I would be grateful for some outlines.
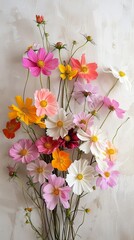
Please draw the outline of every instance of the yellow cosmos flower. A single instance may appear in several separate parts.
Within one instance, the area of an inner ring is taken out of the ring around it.
[[[61,64],[59,66],[60,73],[61,72],[60,76],[64,81],[66,79],[71,80],[76,76],[78,71],[73,69],[72,68],[70,65],[67,65],[65,66]]]
[[[13,103],[10,107],[9,105],[9,109],[11,110],[8,115],[10,119],[20,118],[19,119],[19,120],[24,122],[28,125],[33,123],[40,124],[41,120],[41,116],[40,118],[36,116],[36,109],[34,105],[32,105],[32,100],[31,98],[27,98],[25,102],[23,100],[21,96],[16,96],[15,98],[18,106],[13,105]]]

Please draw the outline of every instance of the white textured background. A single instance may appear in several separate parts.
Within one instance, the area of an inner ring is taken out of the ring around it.
[[[116,140],[116,144],[119,149],[119,160],[123,175],[120,177],[118,186],[113,189],[102,191],[98,190],[85,199],[83,206],[91,207],[91,213],[86,216],[85,224],[80,233],[82,240],[134,240],[134,123],[134,27],[134,0],[34,0],[0,0],[0,84],[0,94],[1,102],[0,115],[1,123],[0,128],[4,128],[7,120],[7,106],[14,102],[14,96],[22,94],[26,73],[21,64],[22,55],[26,48],[34,42],[40,42],[39,34],[35,26],[34,20],[36,14],[40,14],[44,15],[48,22],[47,26],[50,36],[50,42],[54,43],[58,41],[62,41],[68,44],[75,40],[82,44],[82,34],[92,35],[96,43],[96,46],[90,45],[77,53],[75,57],[80,57],[82,52],[86,52],[86,55],[89,61],[96,61],[99,66],[100,76],[98,80],[101,90],[105,93],[111,83],[114,79],[109,75],[102,74],[102,66],[110,64],[116,66],[128,65],[129,78],[132,83],[132,90],[130,94],[122,85],[117,85],[116,89],[111,93],[111,97],[114,97],[120,101],[122,107],[128,111],[130,119],[121,129]],[[16,184],[9,182],[6,167],[9,162],[8,151],[14,140],[8,141],[1,132],[0,151],[1,156],[0,159],[0,240],[36,240],[35,236],[29,226],[24,223],[24,210],[25,205],[21,191]],[[31,96],[36,88],[38,88],[38,83],[35,78],[31,78],[32,85],[28,86],[27,95]],[[115,132],[115,128],[120,124],[113,119],[106,125],[110,130],[111,137]]]

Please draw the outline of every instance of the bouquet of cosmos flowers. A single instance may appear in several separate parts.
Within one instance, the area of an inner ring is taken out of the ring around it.
[[[111,68],[107,71],[114,75],[115,79],[113,85],[105,96],[100,95],[98,87],[93,83],[97,83],[97,64],[88,62],[84,53],[76,60],[75,53],[86,44],[96,45],[91,36],[84,35],[84,40],[83,45],[77,47],[76,41],[73,42],[70,52],[66,45],[61,42],[51,45],[49,41],[49,36],[46,30],[46,22],[42,16],[36,16],[36,24],[40,32],[43,46],[35,44],[29,47],[25,53],[22,60],[23,67],[27,70],[27,78],[24,87],[23,96],[15,96],[16,104],[9,105],[9,119],[3,132],[8,139],[13,139],[17,133],[16,132],[21,128],[27,137],[20,139],[12,145],[9,151],[9,155],[14,163],[8,166],[9,175],[14,179],[25,182],[25,191],[27,195],[31,200],[32,208],[26,204],[25,211],[26,223],[29,223],[39,239],[46,240],[73,240],[77,237],[79,228],[83,225],[86,213],[90,212],[90,208],[80,208],[80,199],[95,191],[97,187],[104,189],[114,187],[117,183],[119,172],[117,168],[116,156],[118,151],[114,144],[114,140],[120,127],[124,122],[120,125],[112,139],[108,139],[102,128],[108,118],[113,114],[118,118],[122,119],[126,112],[120,108],[119,104],[116,100],[109,98],[109,95],[118,82],[124,82],[129,87],[129,82],[126,74],[123,69],[115,69]],[[39,80],[39,89],[35,89],[33,100],[25,96],[30,74]],[[38,210],[41,222],[40,226],[36,226],[32,220],[32,213],[33,209]],[[81,223],[77,227],[76,220],[78,211],[81,211],[82,217]],[[25,176],[21,177],[18,167],[21,165],[25,166]],[[63,57],[63,51],[68,50],[69,56],[66,60]],[[52,91],[52,87],[57,84],[57,92]],[[55,78],[55,72],[59,77],[55,80],[50,80]],[[103,108],[105,115],[102,112]],[[54,54],[58,56],[57,59]]]

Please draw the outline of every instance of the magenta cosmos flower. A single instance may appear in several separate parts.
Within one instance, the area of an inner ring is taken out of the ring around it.
[[[31,49],[27,52],[28,58],[23,58],[22,62],[24,67],[29,69],[32,75],[36,77],[40,75],[41,72],[45,75],[49,76],[51,74],[51,70],[54,70],[58,65],[58,60],[57,58],[53,58],[53,53],[49,52],[48,54],[44,48],[40,48],[37,53],[33,50]]]
[[[96,170],[99,174],[100,175],[97,179],[96,184],[98,186],[102,189],[107,189],[109,187],[114,187],[117,183],[118,178],[119,174],[119,171],[115,170],[114,171],[115,164],[111,161],[107,161],[107,167],[106,165],[102,171],[98,166],[96,166]]]
[[[28,174],[33,178],[33,181],[34,183],[39,182],[41,184],[42,184],[46,181],[44,180],[49,178],[47,177],[52,174],[53,168],[51,164],[50,163],[48,164],[46,163],[42,160],[37,160],[34,162],[32,162],[28,164],[27,165]]]
[[[65,179],[61,177],[57,177],[55,174],[48,176],[48,183],[45,183],[43,187],[43,198],[44,198],[48,209],[53,210],[55,208],[59,201],[61,202],[64,207],[65,208],[69,208],[69,201],[68,203],[69,198],[69,194],[71,190],[72,189],[68,186],[64,186],[65,182]]]
[[[78,59],[71,58],[71,64],[73,68],[74,69],[78,71],[78,76],[87,80],[87,82],[91,82],[89,81],[94,80],[97,78],[98,74],[96,71],[97,67],[97,64],[95,63],[86,63],[85,54],[82,54],[81,61],[77,60]]]
[[[111,100],[107,97],[104,97],[104,101],[103,99],[104,105],[108,107],[110,111],[115,111],[118,118],[123,118],[124,116],[125,111],[124,110],[119,108],[119,103],[115,100]]]
[[[10,157],[11,157],[17,162],[28,163],[38,158],[39,156],[38,150],[35,144],[29,139],[22,139],[20,140],[13,145],[9,151],[9,153]]]
[[[47,89],[42,89],[40,90],[36,90],[34,95],[35,101],[35,107],[37,108],[36,112],[37,116],[44,116],[42,115],[52,116],[56,114],[58,110],[58,104],[56,100],[56,97]]]
[[[42,137],[38,139],[35,143],[37,147],[39,152],[42,153],[47,154],[51,154],[55,149],[59,147],[59,142],[57,140],[53,140],[53,138],[48,136],[42,136]]]

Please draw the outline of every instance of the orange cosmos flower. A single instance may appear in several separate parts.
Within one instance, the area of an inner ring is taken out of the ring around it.
[[[58,149],[56,149],[52,154],[53,157],[52,164],[53,167],[56,168],[61,171],[66,171],[70,165],[71,163],[71,159],[69,157],[69,153],[62,151],[61,151]]]
[[[25,102],[23,101],[21,96],[16,96],[15,98],[18,106],[13,105],[13,103],[10,107],[9,105],[9,109],[12,111],[8,113],[10,114],[8,114],[10,119],[20,118],[19,119],[19,120],[25,122],[25,124],[29,125],[30,124],[34,123],[38,124],[38,121],[40,124],[40,121],[41,117],[37,117],[36,112],[36,108],[33,104],[32,106],[32,100],[31,98],[27,98]]]
[[[96,71],[97,67],[97,64],[95,63],[86,63],[86,61],[85,54],[82,54],[81,61],[77,60],[78,59],[71,58],[71,64],[73,68],[73,69],[78,71],[78,76],[87,80],[87,82],[91,82],[89,81],[94,80],[97,78],[98,74]]]
[[[3,132],[5,136],[9,139],[11,139],[15,137],[15,132],[19,129],[21,124],[19,123],[21,122],[17,122],[16,119],[12,119],[11,121],[7,122],[6,127],[7,128],[3,129]]]

